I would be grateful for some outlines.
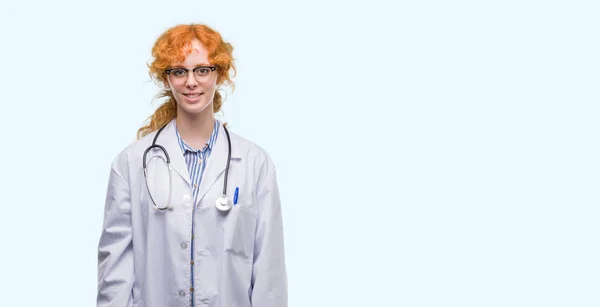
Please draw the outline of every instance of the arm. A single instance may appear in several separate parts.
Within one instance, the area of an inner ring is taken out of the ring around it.
[[[287,277],[284,253],[284,242],[282,216],[279,192],[276,177],[275,170],[272,168],[258,185],[259,187],[257,193],[258,221],[255,239],[255,246],[252,279],[252,306],[259,307],[287,307],[288,303],[287,290]]]
[[[132,241],[131,208],[129,186],[113,165],[110,173],[105,205],[103,227],[99,242],[98,253],[98,284],[97,307],[129,307],[133,306],[132,292],[134,277]]]

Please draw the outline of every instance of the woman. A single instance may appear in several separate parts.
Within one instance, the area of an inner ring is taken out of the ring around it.
[[[287,282],[280,201],[274,165],[266,152],[255,144],[229,131],[213,115],[222,107],[222,99],[217,89],[224,84],[233,85],[230,74],[235,72],[231,45],[223,41],[219,33],[204,25],[179,25],[168,30],[157,39],[152,51],[154,60],[149,67],[151,76],[166,89],[160,95],[169,98],[151,117],[149,124],[138,131],[138,140],[123,150],[113,161],[108,184],[103,227],[99,242],[97,306],[110,307],[240,306],[287,307]],[[170,160],[170,168],[166,167],[165,160]]]

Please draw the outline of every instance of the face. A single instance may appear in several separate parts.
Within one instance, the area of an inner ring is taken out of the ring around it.
[[[168,84],[177,103],[178,113],[183,112],[189,115],[196,115],[205,112],[212,112],[212,103],[215,91],[217,76],[217,71],[212,71],[206,68],[195,69],[201,66],[211,66],[208,57],[208,50],[196,39],[192,41],[191,49],[183,62],[175,63],[170,67],[171,71],[167,76]],[[182,70],[176,68],[184,68]]]

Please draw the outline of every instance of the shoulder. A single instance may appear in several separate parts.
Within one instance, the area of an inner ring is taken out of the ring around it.
[[[144,152],[152,142],[153,139],[157,131],[155,131],[143,137],[130,143],[119,152],[117,154],[113,159],[111,166],[111,170],[115,172],[120,176],[126,180],[132,164],[139,162],[141,166],[141,160]]]
[[[239,134],[228,129],[229,134],[231,139],[231,143],[232,149],[236,150],[239,156],[251,163],[256,167],[268,172],[274,170],[275,166],[274,162],[270,154],[262,146],[251,140]]]

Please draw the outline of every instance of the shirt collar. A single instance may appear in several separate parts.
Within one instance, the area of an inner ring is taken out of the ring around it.
[[[220,124],[220,120],[219,122],[216,118],[213,127],[213,131],[211,135],[202,149],[201,148],[202,151],[207,150],[212,150],[213,147],[216,141],[218,135]],[[184,154],[187,152],[196,152],[201,150],[192,147],[185,143],[183,139],[179,135],[175,120],[173,120],[173,124],[175,128],[177,139],[181,149]]]

